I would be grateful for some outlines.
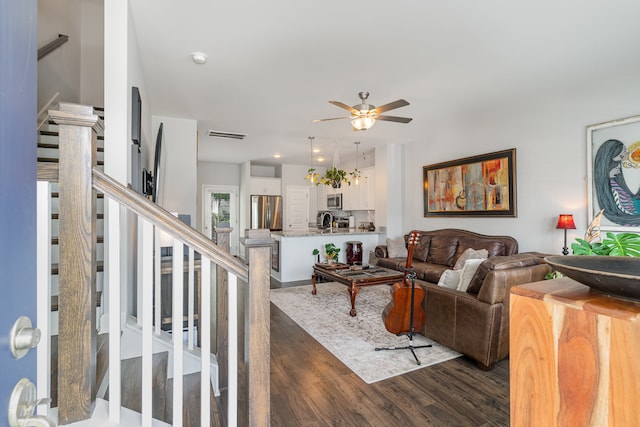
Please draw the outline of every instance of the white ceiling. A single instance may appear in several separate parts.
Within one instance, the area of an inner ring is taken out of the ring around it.
[[[354,141],[361,141],[361,152],[385,143],[429,143],[429,129],[488,110],[582,91],[625,73],[640,73],[640,0],[398,0],[394,1],[306,0],[253,0],[237,1],[189,0],[137,0],[130,3],[137,35],[147,94],[153,106],[152,114],[197,119],[199,132],[199,160],[235,163],[250,160],[260,163],[309,164],[309,136],[314,136],[329,164],[336,143],[342,160],[354,155]],[[359,103],[358,91],[370,91],[369,104],[381,105],[403,97],[412,104],[387,114],[414,118],[410,124],[379,122],[366,132],[352,132],[348,119],[312,124],[312,119],[345,116],[349,113],[326,102],[333,99],[352,105]],[[210,138],[205,135],[208,129],[249,134],[244,141]],[[206,65],[195,65],[189,53],[203,51],[209,56]],[[278,161],[272,157],[276,152],[282,156]]]

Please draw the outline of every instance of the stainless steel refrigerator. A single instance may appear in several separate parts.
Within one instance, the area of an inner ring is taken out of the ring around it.
[[[282,196],[256,195],[251,195],[251,229],[268,229],[274,231],[278,231],[282,230]]]

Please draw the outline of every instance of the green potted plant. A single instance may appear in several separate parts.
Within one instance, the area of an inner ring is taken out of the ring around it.
[[[319,185],[320,183],[320,175],[316,170],[316,168],[309,168],[306,177],[305,175],[305,179],[309,181],[313,184]]]
[[[337,261],[340,250],[341,249],[337,247],[332,243],[328,243],[324,245],[324,250],[322,254],[325,258],[327,263],[330,264]],[[314,256],[318,256],[321,252],[317,249],[314,249],[312,253]]]
[[[334,166],[326,170],[325,174],[321,177],[319,183],[330,186],[334,188],[340,188],[342,182],[346,182],[349,186],[351,183],[345,170],[339,169]]]
[[[640,235],[633,233],[623,233],[615,234],[607,231],[606,238],[599,242],[592,242],[577,237],[571,247],[574,255],[589,256],[621,256],[640,257]],[[544,279],[553,279],[565,276],[555,269],[546,275]]]
[[[574,255],[588,255],[611,256],[629,256],[640,257],[640,235],[633,233],[623,233],[615,234],[607,231],[606,238],[599,242],[589,242],[583,239],[576,238],[576,242],[571,245]]]

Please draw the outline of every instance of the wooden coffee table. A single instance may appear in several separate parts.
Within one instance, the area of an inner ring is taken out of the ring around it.
[[[372,266],[367,269],[357,270],[351,270],[348,265],[340,263],[328,264],[322,264],[318,263],[313,266],[312,283],[313,287],[312,292],[313,296],[317,294],[316,282],[317,276],[346,285],[348,287],[351,303],[351,307],[350,316],[356,316],[355,301],[356,297],[359,292],[361,287],[385,284],[391,284],[400,281],[404,278],[404,274],[395,270],[380,267]]]

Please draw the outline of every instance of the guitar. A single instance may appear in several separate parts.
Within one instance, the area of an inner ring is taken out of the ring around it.
[[[389,332],[397,335],[409,332],[413,334],[414,330],[422,330],[426,321],[426,316],[422,304],[425,294],[424,290],[419,286],[414,287],[409,279],[413,252],[415,245],[420,240],[420,233],[414,230],[410,235],[408,241],[408,252],[405,270],[405,275],[402,282],[397,282],[391,286],[392,301],[388,303],[383,312],[382,317],[386,328]],[[413,310],[412,309],[412,289],[413,287]],[[411,312],[413,311],[413,320],[411,318]]]

